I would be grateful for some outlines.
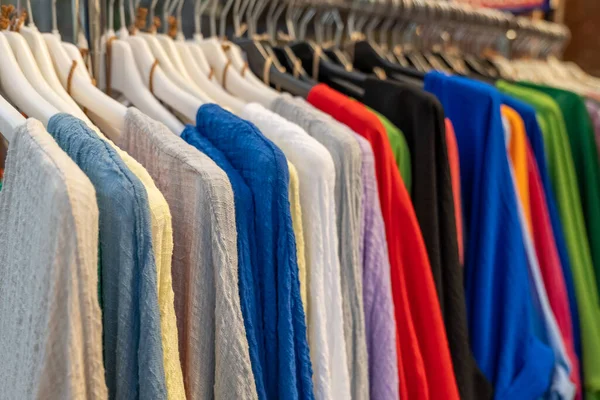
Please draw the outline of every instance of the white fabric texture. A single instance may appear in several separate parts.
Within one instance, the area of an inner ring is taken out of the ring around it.
[[[225,173],[209,158],[173,134],[166,126],[151,119],[136,109],[130,108],[126,116],[126,128],[119,140],[118,144],[146,168],[169,204],[172,216],[174,245],[172,272],[179,339],[180,354],[187,397],[191,399],[258,399],[241,310],[238,286],[237,253],[234,200],[231,186]]]
[[[265,136],[274,142],[294,165],[298,172],[300,184],[300,197],[305,243],[308,285],[308,306],[306,311],[310,352],[313,371],[314,394],[316,399],[351,399],[344,335],[340,270],[340,263],[337,251],[338,245],[334,196],[335,180],[335,168],[328,150],[297,125],[288,121],[254,102],[245,106],[241,113],[241,117],[255,124]]]
[[[329,151],[334,162],[336,177],[334,194],[336,209],[336,223],[339,241],[338,253],[340,258],[343,305],[345,343],[351,386],[351,395],[354,400],[369,398],[369,379],[367,346],[363,299],[362,262],[360,255],[360,238],[362,215],[362,157],[360,148],[353,134],[323,117],[317,110],[302,99],[281,94],[272,104],[272,108],[275,112],[306,130],[307,133],[318,141]]]
[[[9,144],[4,185],[0,193],[0,320],[3,324],[0,339],[0,397],[10,399],[106,399],[108,394],[104,376],[101,312],[98,299],[98,253],[99,215],[94,188],[88,178],[58,146],[39,121],[29,119],[17,132],[15,139]]]

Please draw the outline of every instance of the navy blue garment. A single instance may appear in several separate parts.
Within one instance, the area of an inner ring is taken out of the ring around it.
[[[547,166],[543,137],[537,118],[535,108],[526,103],[507,95],[503,95],[503,103],[512,108],[519,113],[524,122],[530,144],[536,160],[541,177],[547,202],[549,212],[555,241],[558,251],[568,295],[576,354],[581,361],[582,354],[579,315],[575,293],[574,283],[568,254],[564,234],[551,184],[550,177]]]
[[[59,145],[89,178],[95,188],[99,210],[100,276],[105,376],[110,399],[167,399],[163,357],[157,287],[157,271],[152,247],[150,211],[145,187],[133,173],[129,170],[113,148],[80,120],[67,114],[57,114],[50,119],[47,129]]]
[[[241,306],[249,349],[250,356],[258,397],[262,400],[266,399],[263,371],[263,366],[265,362],[264,345],[264,333],[262,329],[262,311],[258,304],[260,304],[260,290],[254,277],[259,277],[259,272],[257,258],[258,249],[256,245],[254,216],[255,210],[252,193],[240,175],[233,167],[222,152],[218,149],[207,139],[199,134],[194,126],[188,125],[182,134],[182,138],[209,157],[226,173],[231,184],[234,196],[237,237],[239,289]]]
[[[306,334],[305,317],[300,295],[295,239],[293,231],[288,194],[289,182],[289,173],[285,156],[274,144],[264,137],[254,125],[233,115],[213,103],[200,107],[197,113],[196,129],[186,129],[181,137],[193,146],[196,137],[204,137],[223,153],[231,165],[240,175],[252,193],[255,209],[254,216],[258,271],[256,275],[262,319],[263,345],[265,356],[263,371],[264,383],[268,399],[313,399],[312,380],[312,371]]]
[[[464,78],[447,76],[433,71],[425,77],[425,89],[437,96],[454,126],[459,149],[461,182],[467,248],[465,254],[465,282],[470,340],[473,353],[482,371],[494,386],[496,399],[535,399],[541,397],[549,388],[554,367],[553,351],[537,337],[535,332],[540,316],[535,314],[528,263],[517,206],[517,202],[507,154],[500,108],[502,103],[500,94],[491,86]]]

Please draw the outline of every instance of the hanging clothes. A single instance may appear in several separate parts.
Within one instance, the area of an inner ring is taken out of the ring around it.
[[[173,255],[173,291],[178,294],[175,298],[180,354],[187,398],[225,398],[258,399],[257,390],[252,369],[241,309],[238,285],[238,266],[233,192],[226,174],[210,159],[178,138],[163,125],[153,120],[134,108],[129,108],[126,115],[125,128],[117,143],[146,168],[169,204],[173,221],[174,250]],[[195,310],[191,317],[186,310]],[[202,349],[212,349],[209,353]]]
[[[575,285],[581,332],[584,385],[584,397],[595,391],[594,377],[600,372],[600,316],[598,291],[595,284],[594,273],[577,183],[575,169],[564,121],[558,105],[551,97],[535,90],[502,82],[497,85],[507,93],[535,106],[540,120],[546,128],[543,134],[553,191],[556,198],[567,245]]]
[[[0,195],[0,316],[4,328],[0,337],[0,355],[3,361],[0,370],[0,383],[3,397],[15,399],[32,398],[72,398],[84,396],[88,399],[109,399],[102,356],[102,317],[98,299],[98,253],[99,213],[93,184],[70,158],[61,150],[39,121],[30,119],[17,130],[8,150],[5,179]]]
[[[477,366],[469,347],[466,306],[463,287],[463,273],[459,257],[452,184],[446,144],[444,111],[435,97],[419,88],[406,84],[368,79],[364,99],[365,104],[382,113],[405,133],[412,158],[413,183],[412,200],[426,246],[449,341],[454,369],[461,397],[470,399],[491,398],[492,393],[491,387]]]
[[[457,240],[460,264],[464,266],[464,250],[463,227],[463,217],[461,191],[460,178],[460,163],[458,146],[453,126],[450,120],[446,117],[445,121],[446,125],[446,141],[448,152],[448,158],[451,176],[455,215]]]
[[[410,151],[403,132],[398,128],[386,117],[374,110],[369,108],[369,110],[373,112],[381,122],[385,129],[394,154],[395,159],[399,169],[405,186],[410,195],[412,192],[412,168]]]
[[[343,137],[349,135],[356,140],[361,150],[362,202],[362,220],[359,246],[361,258],[363,262],[363,300],[369,371],[369,394],[371,398],[382,398],[397,399],[399,396],[395,325],[394,320],[393,303],[389,278],[389,261],[387,253],[387,245],[376,184],[373,151],[368,141],[327,115],[299,100],[293,101],[284,95],[274,102],[273,109],[282,115],[306,127],[308,133],[319,137],[319,132],[339,132]],[[314,168],[310,170],[314,175]]]
[[[241,174],[254,196],[256,210],[255,219],[257,245],[259,249],[258,262],[263,268],[259,282],[265,334],[265,366],[266,390],[268,398],[292,398],[313,399],[312,371],[306,335],[306,324],[300,294],[296,253],[288,196],[289,174],[286,160],[282,152],[262,135],[254,126],[213,104],[199,107],[195,130],[185,130],[182,138],[194,146],[196,136],[203,136],[222,151],[234,168]]]
[[[526,103],[516,99],[508,95],[503,95],[502,103],[507,105],[519,113],[524,122],[529,142],[533,151],[544,187],[544,192],[552,224],[552,232],[559,254],[563,277],[568,291],[570,312],[572,321],[572,327],[576,354],[581,360],[581,348],[579,316],[575,294],[575,289],[568,251],[558,210],[547,166],[546,152],[542,132],[540,125],[545,123],[545,119],[538,119],[535,108]],[[499,85],[499,89],[502,90],[501,86]]]
[[[62,148],[88,176],[96,189],[100,218],[100,274],[101,301],[103,321],[104,362],[106,371],[106,382],[111,398],[132,398],[143,397],[167,399],[161,337],[157,274],[151,239],[151,226],[147,194],[143,185],[127,167],[115,151],[80,120],[67,114],[57,114],[48,122],[48,131]]]
[[[577,398],[581,398],[581,384],[579,366],[579,359],[576,353],[572,327],[572,319],[569,307],[569,302],[565,280],[563,278],[558,251],[554,239],[545,194],[543,190],[540,174],[531,146],[527,142],[527,155],[528,177],[531,206],[532,230],[534,245],[545,287],[547,292],[550,305],[560,330],[561,336],[564,341],[571,368],[570,379],[575,384],[577,391]]]
[[[174,305],[174,295],[172,287],[172,267],[171,262],[173,251],[172,220],[168,204],[150,176],[143,166],[95,129],[96,134],[108,143],[114,149],[130,171],[140,180],[146,191],[150,215],[153,254],[156,264],[158,287],[158,300],[159,306],[165,380],[169,399],[186,399],[179,353],[179,348],[176,317]]]
[[[345,344],[340,267],[337,249],[338,238],[336,226],[335,183],[335,167],[332,157],[325,147],[306,133],[303,129],[255,103],[244,106],[241,116],[256,125],[266,137],[281,149],[289,160],[297,166],[301,181],[301,202],[304,206],[304,221],[307,228],[307,241],[309,253],[310,285],[310,300],[308,310],[308,331],[312,365],[315,398],[322,399],[351,398],[349,371]]]
[[[304,232],[302,218],[302,209],[300,199],[300,185],[298,172],[294,165],[288,161],[288,168],[290,176],[289,190],[288,194],[290,202],[290,209],[292,220],[293,228],[296,244],[296,251],[299,274],[301,301],[305,311],[308,307],[308,283],[306,262],[305,253],[305,245]]]
[[[308,101],[316,107],[327,112],[339,121],[345,123],[356,132],[362,135],[370,141],[375,154],[381,204],[387,231],[392,277],[392,284],[396,309],[396,321],[403,329],[398,330],[403,366],[399,365],[400,373],[401,395],[430,397],[459,398],[440,308],[429,263],[419,227],[409,198],[394,160],[385,129],[375,115],[369,112],[363,105],[344,96],[321,84],[314,87],[308,97]],[[402,388],[403,383],[410,389],[410,393]],[[418,361],[420,356],[423,363],[421,368]],[[413,323],[414,331],[407,329]]]
[[[251,362],[258,398],[262,400],[267,399],[264,372],[264,341],[265,334],[262,327],[263,315],[260,303],[258,282],[260,278],[258,259],[258,251],[255,232],[255,207],[252,193],[240,174],[233,167],[224,154],[203,136],[195,135],[195,128],[189,124],[182,133],[182,137],[193,137],[187,141],[207,156],[213,161],[226,173],[233,191],[235,207],[235,219],[237,234],[238,268],[239,280],[238,284],[240,301]]]
[[[560,89],[526,83],[519,84],[547,94],[556,101],[563,115],[565,126],[571,149],[578,183],[584,217],[596,278],[597,290],[600,290],[600,166],[597,152],[595,148],[595,143],[593,127],[583,99],[575,93]]]
[[[539,317],[539,322],[536,326],[536,336],[553,350],[555,360],[551,387],[547,390],[551,395],[558,398],[573,399],[577,390],[575,383],[570,380],[572,369],[564,341],[549,302],[532,236],[531,212],[528,216],[523,203],[530,200],[527,164],[527,141],[523,122],[519,115],[512,109],[504,105],[500,107],[503,120],[507,122],[504,130],[506,146],[509,157],[509,165],[516,196],[516,201],[528,264],[533,296],[533,305]]]
[[[500,108],[500,95],[489,86],[463,78],[450,77],[434,72],[426,76],[425,89],[437,96],[454,125],[460,152],[462,197],[465,210],[469,210],[465,215],[466,230],[469,234],[465,260],[465,288],[469,318],[469,328],[471,347],[478,365],[494,387],[495,398],[536,398],[542,396],[549,386],[554,363],[553,351],[535,337],[533,325],[533,308],[527,262],[505,144]]]
[[[341,273],[342,302],[344,313],[344,335],[351,387],[352,398],[368,398],[368,364],[363,301],[362,296],[362,269],[360,265],[359,244],[362,193],[360,147],[350,133],[332,128],[311,113],[311,107],[302,100],[281,96],[271,105],[274,111],[302,127],[330,152],[335,168],[335,189],[334,193],[338,242],[337,250],[341,265],[340,269]],[[285,105],[290,102],[295,105],[289,107]]]

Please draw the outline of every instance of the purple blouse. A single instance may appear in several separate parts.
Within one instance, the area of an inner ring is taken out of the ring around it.
[[[361,252],[363,263],[363,296],[369,365],[370,399],[399,399],[399,388],[397,362],[396,328],[391,287],[390,268],[385,230],[377,187],[377,182],[375,172],[373,151],[368,141],[355,133],[362,155],[362,164],[361,169],[363,189],[361,236]]]

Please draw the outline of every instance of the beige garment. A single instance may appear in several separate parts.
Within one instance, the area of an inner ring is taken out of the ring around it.
[[[235,223],[235,212],[232,188],[225,172],[206,156],[169,131],[166,126],[151,119],[134,108],[130,108],[126,115],[126,128],[119,140],[119,145],[143,164],[153,178],[169,204],[173,220],[174,247],[173,262],[173,287],[176,294],[175,303],[179,336],[180,354],[187,397],[191,399],[257,399],[256,386],[250,360],[248,345],[241,309],[238,285],[237,234]]]
[[[17,132],[9,147],[4,185],[0,193],[0,319],[1,323],[0,346],[0,397],[6,399],[107,399],[108,393],[106,385],[102,349],[102,323],[98,295],[98,255],[99,215],[94,187],[86,176],[60,148],[38,120],[29,119]]]
[[[186,399],[181,363],[179,355],[179,343],[175,310],[171,263],[173,251],[173,238],[172,219],[168,204],[164,197],[145,168],[126,152],[121,149],[99,131],[97,127],[91,127],[97,134],[114,148],[127,167],[141,182],[146,190],[150,209],[153,251],[157,270],[158,300],[160,315],[164,368],[168,399],[173,400]]]
[[[307,302],[307,274],[305,252],[305,245],[302,221],[302,213],[300,201],[300,194],[298,173],[294,165],[288,161],[288,166],[290,179],[289,188],[289,194],[290,208],[296,242],[297,260],[299,272],[300,290],[301,297],[306,318]]]

